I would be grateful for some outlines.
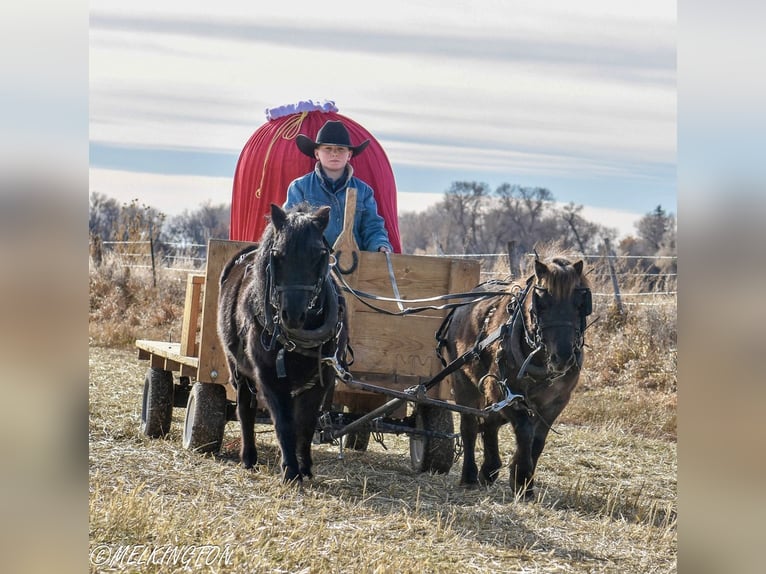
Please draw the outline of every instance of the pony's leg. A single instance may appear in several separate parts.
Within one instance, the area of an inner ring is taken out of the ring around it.
[[[255,445],[254,432],[255,409],[254,400],[248,382],[253,382],[243,378],[238,381],[236,386],[237,392],[237,412],[240,423],[241,433],[241,441],[240,458],[242,463],[245,468],[252,468],[257,462],[257,450]]]
[[[479,479],[482,484],[492,484],[497,479],[501,465],[501,461],[499,452],[498,437],[500,425],[494,424],[488,424],[487,420],[482,436],[484,450],[484,458]]]
[[[533,485],[534,464],[533,457],[533,445],[536,426],[528,414],[517,410],[512,419],[517,445],[516,450],[510,465],[510,481],[516,492],[522,494],[527,498],[531,498],[534,492]]]
[[[531,473],[534,475],[540,455],[541,455],[545,445],[549,430],[544,424],[537,424],[536,426],[531,449],[532,466]]]
[[[460,414],[460,430],[463,447],[463,461],[460,484],[471,487],[479,483],[475,451],[480,419],[474,415]],[[461,371],[456,371],[452,376],[452,388],[456,404],[477,408],[479,407],[480,394],[470,378]]]
[[[296,397],[294,414],[296,429],[296,452],[300,472],[303,477],[313,478],[312,468],[313,464],[311,452],[312,442],[318,419],[318,411],[325,394],[323,389],[317,386]]]
[[[265,398],[274,424],[275,432],[281,453],[281,463],[283,482],[301,482],[301,476],[296,455],[296,435],[293,417],[293,400],[288,389],[284,388],[275,389],[268,385],[263,385],[263,389]],[[276,380],[276,372],[274,372],[274,380]]]
[[[460,431],[463,444],[463,463],[460,484],[466,486],[472,486],[479,484],[478,475],[478,470],[475,458],[475,449],[478,430],[478,420],[475,415],[461,414]]]

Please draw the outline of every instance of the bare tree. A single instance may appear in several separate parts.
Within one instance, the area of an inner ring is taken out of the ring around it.
[[[462,181],[464,182],[454,182],[446,193],[442,205],[446,214],[450,232],[446,242],[450,248],[458,247],[454,252],[461,253],[475,252],[481,244],[482,234],[481,228],[484,203],[489,194],[489,186],[484,183]]]
[[[210,238],[228,238],[230,221],[230,205],[223,204],[214,206],[207,202],[200,206],[197,210],[191,211],[186,210],[179,215],[173,217],[167,222],[163,231],[163,240],[167,242],[199,244],[206,245]]]
[[[527,250],[531,249],[535,242],[539,242],[545,216],[550,210],[555,199],[552,193],[548,189],[539,187],[524,187],[505,183],[498,187],[495,193],[499,199],[500,205],[503,217],[507,218],[507,231],[522,249]]]
[[[451,183],[442,201],[421,214],[404,214],[400,219],[400,229],[405,252],[458,253],[503,253],[510,241],[514,241],[518,252],[530,252],[536,244],[556,244],[565,249],[575,249],[583,253],[596,252],[604,239],[615,240],[616,230],[587,220],[582,216],[583,206],[571,202],[563,207],[556,207],[554,195],[547,189],[540,187],[526,187],[504,183],[491,192],[487,184],[467,181]],[[675,245],[674,219],[663,212],[667,223],[662,241],[664,246]],[[643,252],[656,253],[641,241],[632,247]]]
[[[653,211],[645,215],[636,223],[636,227],[639,237],[645,244],[649,253],[656,253],[665,247],[675,247],[675,216],[671,213],[667,213],[659,204]]]
[[[98,192],[94,192],[90,194],[89,209],[89,235],[92,237],[99,237],[101,241],[113,240],[116,234],[121,210],[120,206],[116,200]]]
[[[571,202],[561,209],[561,217],[565,225],[562,237],[564,244],[568,246],[575,246],[580,252],[584,254],[597,251],[600,243],[604,240],[614,241],[617,233],[615,229],[611,229],[599,224],[594,223],[586,220],[582,215],[583,206]]]

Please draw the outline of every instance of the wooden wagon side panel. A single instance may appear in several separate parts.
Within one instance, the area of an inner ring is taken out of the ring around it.
[[[435,334],[447,312],[446,310],[430,310],[408,316],[393,316],[379,313],[347,294],[351,310],[351,342],[355,355],[355,363],[350,369],[353,374],[368,379],[384,376],[392,378],[392,382],[405,381],[410,384],[425,380],[438,373],[442,367],[435,350],[436,345]],[[400,299],[415,299],[460,292],[470,291],[479,281],[480,263],[476,261],[448,259],[436,257],[393,254],[390,259]],[[381,253],[360,252],[358,270],[349,277],[349,283],[359,291],[387,297],[396,297],[385,256]],[[397,304],[392,302],[372,301],[375,306],[395,312],[399,310]],[[436,394],[439,398],[450,399],[448,385],[441,385]],[[446,301],[438,301],[436,306]]]
[[[183,355],[191,357],[199,357],[199,345],[198,340],[201,327],[201,323],[200,319],[201,313],[202,295],[205,282],[205,276],[203,275],[190,273],[187,277],[187,283],[184,310],[184,314],[182,322],[181,341],[180,351]]]
[[[197,379],[202,382],[214,382],[226,385],[228,397],[232,400],[236,399],[234,393],[227,383],[228,372],[224,353],[217,335],[217,313],[219,290],[219,278],[224,266],[238,251],[249,245],[254,245],[250,242],[234,241],[219,239],[209,239],[208,246],[204,292],[202,306],[202,325],[199,344],[199,363]]]
[[[396,377],[404,376],[427,377],[439,371],[439,362],[435,350],[435,333],[443,319],[432,317],[404,316],[395,317],[376,313],[356,312],[356,322],[351,330],[351,343],[354,350],[355,363],[351,370],[366,373],[386,374]]]

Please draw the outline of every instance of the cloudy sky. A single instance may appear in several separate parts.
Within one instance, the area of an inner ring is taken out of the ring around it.
[[[452,181],[469,180],[548,187],[559,202],[585,205],[585,216],[630,234],[635,220],[658,205],[676,213],[676,5],[673,0],[626,1],[549,1],[537,3],[502,0],[448,3],[431,0],[390,0],[375,4],[357,1],[268,3],[135,0],[131,2],[92,0],[90,19],[90,189],[126,202],[135,197],[172,215],[206,202],[230,202],[232,179],[238,155],[253,132],[266,121],[265,109],[306,100],[333,100],[341,113],[363,125],[383,145],[395,171],[401,213],[439,199]]]

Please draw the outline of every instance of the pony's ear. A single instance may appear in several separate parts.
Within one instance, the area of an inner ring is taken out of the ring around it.
[[[329,223],[330,209],[329,205],[320,207],[314,212],[313,217],[317,226],[319,227],[320,231],[324,232],[324,231]]]
[[[582,259],[580,259],[573,264],[573,267],[579,276],[582,275],[583,267],[584,264]]]
[[[279,206],[273,203],[271,205],[271,220],[275,228],[279,231],[284,227],[287,217],[285,211]]]
[[[543,279],[548,273],[548,268],[546,264],[542,262],[538,259],[535,259],[535,274],[538,279]]]

